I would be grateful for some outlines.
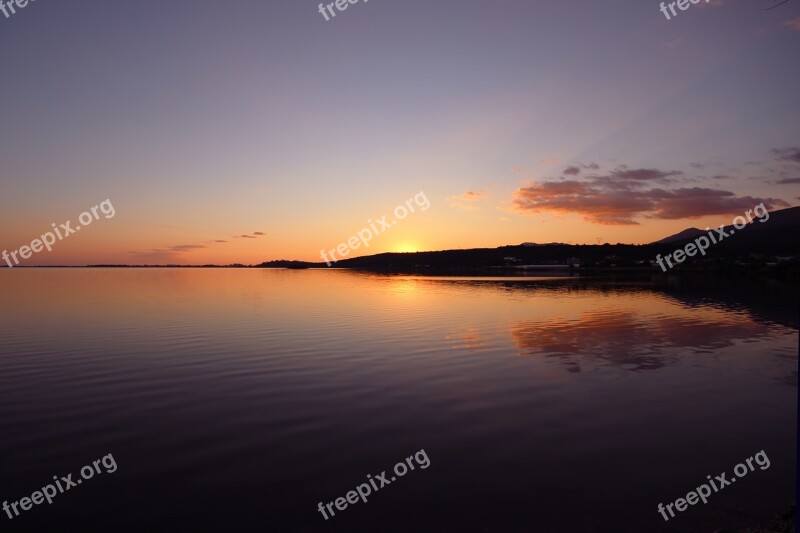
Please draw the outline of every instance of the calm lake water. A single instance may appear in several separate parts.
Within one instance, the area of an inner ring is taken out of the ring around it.
[[[743,279],[627,283],[585,279],[445,278],[377,275],[344,271],[192,269],[2,269],[0,281],[0,500],[17,501],[52,481],[111,453],[119,470],[97,476],[12,520],[0,513],[4,530],[139,531],[477,531],[709,531],[767,523],[789,510],[795,496],[798,326],[798,286]],[[762,449],[769,457],[771,468],[755,471],[666,523],[657,511],[717,474],[727,472]],[[331,502],[423,448],[431,466],[418,468],[326,521],[316,505]]]

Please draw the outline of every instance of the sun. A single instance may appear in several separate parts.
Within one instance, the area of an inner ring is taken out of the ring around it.
[[[402,243],[395,246],[393,251],[397,253],[410,253],[418,251],[418,247],[411,243]]]

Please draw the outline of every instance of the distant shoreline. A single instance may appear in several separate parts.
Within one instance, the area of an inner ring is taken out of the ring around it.
[[[568,268],[561,265],[540,265],[544,268],[527,269],[500,267],[478,268],[467,267],[427,268],[388,268],[311,266],[302,268],[282,266],[240,265],[73,265],[21,266],[13,268],[36,269],[230,269],[306,270],[357,271],[391,275],[505,277],[537,277],[582,278],[620,276],[631,279],[664,278],[677,275],[692,276],[758,276],[784,278],[800,280],[800,265],[796,263],[780,265],[732,264],[726,265],[686,265],[664,273],[658,267],[646,266]],[[562,267],[549,269],[548,266]]]

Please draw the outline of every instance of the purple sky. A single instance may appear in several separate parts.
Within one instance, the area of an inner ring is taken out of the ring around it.
[[[118,215],[31,259],[29,264],[81,264],[89,262],[252,262],[283,258],[312,259],[421,190],[431,199],[431,208],[404,221],[365,252],[501,245],[525,241],[648,242],[688,227],[724,223],[761,200],[776,208],[800,204],[800,71],[800,0],[769,10],[774,0],[700,2],[667,21],[655,1],[452,1],[358,2],[327,23],[313,1],[167,1],[37,0],[0,23],[2,98],[0,104],[0,247],[12,250],[109,197]],[[259,231],[259,238],[233,240]]]

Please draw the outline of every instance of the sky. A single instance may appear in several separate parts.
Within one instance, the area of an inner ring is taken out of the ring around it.
[[[314,1],[104,0],[35,0],[0,22],[0,250],[15,251],[69,220],[74,229],[80,215],[107,200],[114,211],[23,261],[24,265],[257,263],[281,259],[320,261],[320,251],[332,249],[375,221],[421,193],[430,202],[379,234],[349,257],[382,252],[491,247],[525,242],[648,243],[690,227],[719,226],[761,203],[773,210],[800,205],[800,0],[703,0],[667,19],[656,1],[522,0],[359,1],[326,21]]]

